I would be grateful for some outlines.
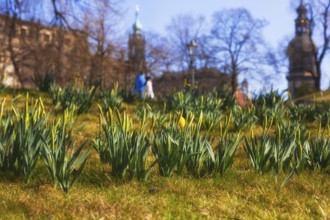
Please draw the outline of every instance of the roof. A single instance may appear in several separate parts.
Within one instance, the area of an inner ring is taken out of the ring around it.
[[[317,49],[312,39],[309,35],[297,35],[299,36],[295,36],[295,38],[291,40],[288,46],[287,50],[287,54],[290,55],[291,51],[294,51],[294,53],[311,53],[316,51]]]

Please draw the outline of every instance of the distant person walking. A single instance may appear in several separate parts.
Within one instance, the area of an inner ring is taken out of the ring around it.
[[[141,98],[143,98],[145,85],[146,83],[146,73],[142,72],[140,72],[136,78],[135,81],[134,94],[138,94]]]
[[[152,77],[148,76],[146,78],[145,93],[147,98],[154,99],[155,96],[154,95],[152,82],[152,80],[153,82]]]

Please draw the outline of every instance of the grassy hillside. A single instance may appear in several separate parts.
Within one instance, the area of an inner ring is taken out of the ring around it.
[[[68,194],[64,193],[58,185],[54,185],[42,160],[40,158],[30,180],[27,184],[23,177],[14,172],[0,172],[0,219],[157,219],[190,219],[195,218],[218,219],[330,219],[330,171],[329,166],[322,172],[318,169],[306,169],[294,175],[287,183],[283,184],[291,171],[280,172],[276,175],[276,171],[256,172],[244,148],[244,140],[241,141],[234,158],[233,166],[222,176],[216,173],[210,173],[200,176],[195,176],[185,170],[182,174],[176,173],[168,177],[161,176],[157,164],[152,170],[147,180],[139,181],[135,178],[119,178],[111,175],[111,166],[101,163],[99,156],[92,146],[99,129],[99,109],[97,105],[102,103],[95,101],[87,113],[80,114],[73,130],[74,138],[78,144],[87,141],[86,149],[91,151],[84,169],[73,187]],[[41,97],[50,120],[62,117],[62,111],[59,107],[55,107],[48,93],[29,92],[30,101]],[[248,138],[253,133],[260,137],[263,129],[261,124],[256,123],[247,128],[243,129],[247,122],[237,123],[240,118],[236,117],[237,126],[233,121],[230,125],[228,132],[233,134],[240,133]],[[130,104],[124,103],[121,112],[127,112],[129,117],[133,119],[134,127],[142,132],[137,114],[144,103],[140,101],[136,101]],[[0,93],[1,98],[6,97],[5,109],[10,110],[13,104],[18,110],[24,106],[25,92],[15,101],[16,94],[11,91]],[[318,127],[317,122],[307,122],[306,126],[311,133],[315,133]],[[211,134],[215,139],[215,144],[221,137],[218,127],[214,127]],[[147,102],[151,108],[161,110],[164,103]],[[148,158],[149,164],[156,159],[150,152]],[[150,138],[154,135],[152,130],[147,130],[147,137]],[[179,113],[173,112],[173,120],[177,120]],[[148,118],[148,126],[152,125],[151,118]],[[159,124],[155,129],[159,129],[163,124]],[[188,113],[185,117],[189,123]],[[231,108],[225,111],[231,112]]]

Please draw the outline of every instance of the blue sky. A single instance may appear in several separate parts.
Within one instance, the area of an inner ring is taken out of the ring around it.
[[[124,21],[129,28],[134,20],[135,12],[135,5],[138,4],[140,9],[140,13],[139,17],[145,31],[155,31],[160,33],[164,33],[166,25],[170,23],[172,17],[181,14],[187,14],[187,13],[204,16],[210,20],[213,12],[226,8],[232,8],[243,7],[248,9],[255,18],[261,18],[266,20],[270,23],[268,25],[264,30],[264,38],[275,47],[285,36],[293,36],[294,32],[294,21],[296,14],[290,8],[290,0],[125,0],[127,11]],[[299,0],[296,0],[298,5]]]
[[[268,23],[263,32],[263,37],[272,47],[277,48],[280,42],[282,42],[286,38],[292,39],[294,35],[294,21],[297,15],[295,11],[289,6],[293,3],[298,6],[300,0],[218,0],[125,0],[125,8],[127,9],[123,21],[123,26],[127,27],[126,31],[132,31],[130,29],[135,17],[135,5],[138,4],[140,9],[139,19],[145,31],[154,31],[165,35],[165,28],[170,22],[172,17],[182,14],[202,15],[209,21],[211,21],[211,17],[214,12],[227,8],[235,8],[242,7],[246,8],[250,11],[254,18],[265,19]],[[285,89],[287,87],[287,83],[283,75],[281,82],[276,84],[274,87],[281,89]],[[329,78],[324,74],[321,87],[324,89],[329,87]],[[326,67],[324,72],[329,72],[330,68]]]

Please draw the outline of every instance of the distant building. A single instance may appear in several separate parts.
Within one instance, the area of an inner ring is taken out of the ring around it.
[[[136,14],[135,21],[133,25],[133,33],[129,35],[128,48],[128,69],[126,75],[126,85],[133,85],[135,77],[136,77],[139,72],[146,71],[146,65],[145,50],[146,44],[145,39],[142,33],[142,26],[140,22],[138,17],[139,15],[139,10],[137,6],[136,10]]]
[[[295,21],[295,37],[289,44],[286,52],[289,59],[289,72],[287,76],[288,84],[288,88],[290,93],[293,98],[305,95],[318,90],[318,79],[319,77],[317,72],[315,55],[317,51],[317,49],[311,37],[311,23],[307,16],[307,10],[302,0],[301,1],[299,6],[297,9],[298,16]]]
[[[53,74],[57,84],[62,85],[74,80],[79,77],[83,78],[81,74],[87,72],[88,67],[84,61],[87,57],[89,53],[89,49],[86,35],[79,31],[72,31],[62,28],[54,26],[50,27],[34,21],[33,20],[27,21],[12,17],[0,15],[0,75],[2,84],[10,87],[27,88],[34,88],[36,85],[34,79],[38,76],[42,75],[48,72]]]
[[[228,74],[221,73],[219,70],[212,68],[204,68],[196,70],[195,78],[196,82],[195,86],[197,87],[199,91],[204,92],[215,90],[218,91],[230,91],[230,78]],[[176,91],[182,90],[189,81],[191,79],[191,75],[184,71],[182,72],[166,72],[160,77],[154,79],[153,84],[155,95],[158,98],[162,99]]]

